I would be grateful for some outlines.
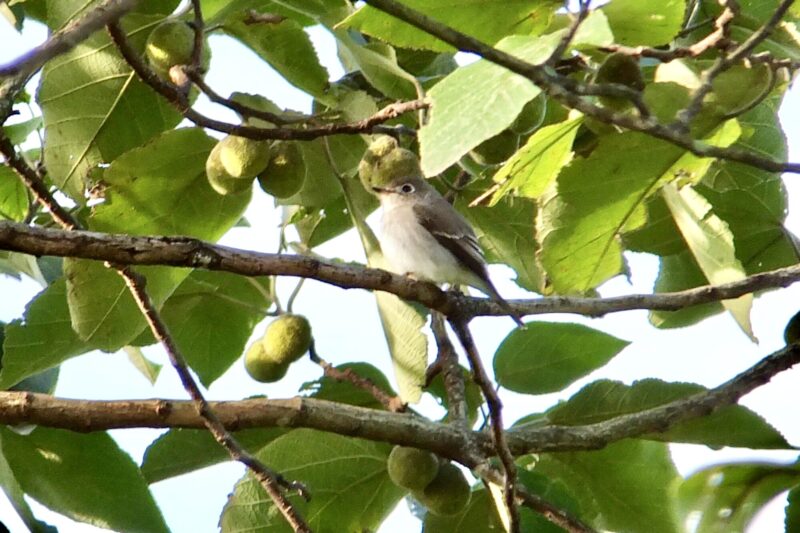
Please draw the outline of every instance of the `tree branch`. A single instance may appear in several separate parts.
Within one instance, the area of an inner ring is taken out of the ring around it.
[[[247,276],[277,275],[310,278],[346,289],[381,290],[424,305],[448,316],[459,312],[462,316],[505,316],[508,312],[490,299],[470,297],[451,292],[446,293],[434,285],[377,269],[320,261],[306,256],[260,253],[213,244],[189,237],[173,236],[137,236],[81,231],[69,231],[29,226],[19,223],[0,221],[0,249],[40,256],[44,255],[90,259],[125,265],[157,265],[196,268],[234,273]],[[678,292],[655,294],[636,294],[607,298],[549,297],[508,301],[511,306],[519,315],[567,313],[596,317],[611,313],[634,310],[650,310],[673,311],[696,305],[736,298],[753,292],[789,286],[800,280],[800,264],[748,276],[742,280],[718,286],[703,286]]]
[[[192,400],[193,405],[205,426],[220,445],[228,452],[231,457],[245,465],[255,476],[295,532],[300,533],[311,533],[310,529],[283,492],[283,488],[297,490],[301,495],[306,496],[304,487],[297,483],[288,482],[263,464],[239,444],[214,414],[191,373],[182,354],[178,348],[145,288],[146,279],[127,266],[107,262],[106,266],[115,270],[122,277],[129,289],[133,298],[148,324],[155,339],[161,343],[184,388]],[[69,232],[80,227],[79,223],[57,203],[35,171],[17,155],[13,145],[7,137],[0,130],[0,152],[8,165],[32,191],[41,205],[49,209],[58,223]]]
[[[454,425],[431,421],[410,413],[395,413],[310,398],[297,397],[290,399],[250,399],[226,402],[208,402],[221,423],[230,431],[261,427],[310,428],[347,436],[425,449],[472,467],[476,460],[468,452],[476,447],[484,453],[494,453],[491,437],[483,432],[465,432]],[[506,431],[509,448],[515,456],[536,453],[600,449],[617,440],[651,435],[666,431],[676,424],[707,415],[723,407],[734,404],[744,395],[769,382],[772,377],[800,363],[800,345],[791,345],[769,355],[752,367],[717,387],[643,411],[592,424],[575,426],[546,426],[512,428]],[[83,432],[133,428],[206,428],[192,402],[160,399],[109,401],[63,399],[38,393],[7,391],[0,393],[0,424],[34,424]]]
[[[403,113],[427,107],[427,103],[422,100],[394,104],[385,108],[373,116],[353,123],[331,124],[316,127],[288,128],[261,128],[250,126],[233,124],[209,118],[193,109],[187,95],[176,86],[158,76],[143,60],[130,44],[124,32],[117,22],[107,24],[108,33],[122,56],[140,78],[163,97],[187,119],[199,126],[228,134],[259,140],[275,139],[280,140],[311,140],[331,135],[342,134],[387,133],[383,123]],[[247,106],[239,106],[240,110]]]
[[[11,108],[11,104],[17,92],[22,89],[29,79],[51,59],[70,50],[87,38],[93,33],[109,23],[117,20],[137,4],[137,0],[107,0],[94,7],[84,15],[69,22],[62,28],[52,34],[44,43],[4,65],[0,65],[0,123],[4,122]]]
[[[450,318],[450,323],[467,355],[473,375],[474,380],[481,390],[486,401],[489,410],[492,439],[494,444],[495,451],[503,467],[503,492],[505,503],[508,513],[508,533],[518,533],[520,529],[520,520],[516,494],[517,480],[516,466],[513,454],[508,447],[502,413],[503,406],[500,398],[485,369],[479,353],[469,330],[467,320],[462,317]]]

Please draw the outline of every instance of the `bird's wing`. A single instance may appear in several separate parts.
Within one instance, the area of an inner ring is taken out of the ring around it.
[[[430,203],[417,203],[412,207],[419,223],[444,247],[451,253],[464,265],[484,282],[488,282],[488,278],[485,261],[480,246],[473,230],[469,224],[444,198],[439,198]]]

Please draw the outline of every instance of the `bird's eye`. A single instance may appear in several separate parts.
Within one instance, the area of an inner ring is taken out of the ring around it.
[[[415,189],[413,185],[409,183],[405,183],[401,188],[401,192],[408,194],[412,193],[416,190]]]

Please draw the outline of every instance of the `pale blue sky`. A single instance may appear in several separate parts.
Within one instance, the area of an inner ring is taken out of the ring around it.
[[[604,368],[570,387],[565,393],[532,397],[503,392],[507,421],[549,406],[599,377],[628,381],[648,377],[697,382],[709,386],[717,385],[781,346],[783,326],[800,306],[800,287],[794,287],[757,298],[753,311],[754,329],[761,345],[752,345],[727,315],[719,315],[688,329],[661,331],[650,326],[645,312],[626,312],[595,320],[566,315],[536,318],[581,322],[631,341],[631,345]],[[310,318],[320,354],[334,364],[355,360],[367,361],[392,374],[373,296],[365,291],[346,291],[316,282],[307,282],[294,307]],[[160,348],[151,348],[146,354],[166,366],[153,387],[129,365],[125,355],[93,353],[67,361],[63,366],[57,394],[64,397],[98,399],[185,398],[185,394]],[[223,464],[151,486],[172,531],[216,532],[218,516],[232,487],[243,471],[238,464]],[[212,37],[213,59],[207,82],[223,95],[235,90],[264,94],[282,106],[308,111],[310,99],[289,85],[248,50],[226,38]],[[743,403],[758,412],[782,431],[793,444],[800,445],[800,426],[786,398],[795,398],[800,379],[800,368],[779,375],[773,382],[743,399]],[[292,366],[286,379],[268,387],[250,380],[239,363],[212,386],[207,395],[213,399],[236,399],[256,393],[280,398],[295,395],[300,384],[319,375],[317,367],[304,360]],[[222,241],[229,245],[270,252],[276,249],[280,214],[269,198],[256,188],[255,199],[247,214],[252,228],[235,228]],[[743,459],[793,459],[797,454],[740,450],[711,451],[700,446],[672,446],[673,456],[682,474],[713,462]],[[640,254],[629,256],[633,275],[631,284],[620,277],[602,286],[603,296],[651,291],[657,268],[656,258]],[[1,277],[0,282],[0,320],[8,321],[21,316],[26,302],[41,289],[34,282]],[[475,319],[473,326],[478,345],[490,368],[491,355],[513,325],[506,317]],[[5,63],[45,38],[43,29],[31,25],[21,37],[0,21],[0,64]],[[110,433],[139,462],[145,449],[161,431],[151,430],[119,430]],[[318,248],[321,255],[364,261],[358,238],[351,232]],[[334,79],[341,75],[332,38],[322,30],[311,31],[319,53]],[[784,498],[771,503],[751,531],[782,531]],[[788,227],[800,235],[800,176],[788,175],[786,181],[791,197]],[[382,532],[413,531],[416,523],[402,502],[383,528]],[[34,504],[37,515],[66,532],[101,531],[90,526],[70,522]],[[508,297],[523,297],[527,294],[510,281],[510,270],[493,266],[491,271],[501,293]],[[800,160],[800,127],[794,120],[784,120],[793,160]],[[795,88],[789,94],[781,114],[784,118],[800,116],[800,94]],[[23,530],[4,498],[0,495],[0,519],[13,531]],[[235,120],[233,114],[201,102],[200,109],[218,118]],[[278,286],[285,299],[296,280],[283,278]],[[421,405],[422,412],[439,413],[432,401]],[[264,324],[254,330],[257,337],[263,332]],[[369,219],[375,228],[376,215]]]

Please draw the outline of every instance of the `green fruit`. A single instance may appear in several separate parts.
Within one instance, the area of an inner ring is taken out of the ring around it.
[[[784,338],[787,345],[796,343],[800,342],[800,312],[799,312],[793,316],[788,323],[784,331]]]
[[[614,83],[623,85],[637,91],[642,91],[645,85],[639,63],[635,58],[621,53],[613,53],[606,58],[599,68],[594,78],[594,83]],[[631,105],[629,99],[603,96],[598,99],[603,106],[616,110],[621,110],[625,109]]]
[[[219,158],[225,170],[232,178],[255,178],[268,164],[270,157],[270,143],[266,141],[260,141],[232,135],[228,135],[219,142],[220,149]]]
[[[267,351],[262,341],[257,341],[250,346],[247,351],[244,360],[246,370],[251,377],[259,382],[270,383],[278,381],[286,375],[290,362],[279,362],[273,359]]]
[[[507,129],[501,132],[497,135],[488,139],[473,149],[470,154],[476,162],[485,165],[496,165],[504,162],[517,151],[519,143],[519,136],[511,130]]]
[[[190,64],[194,45],[194,30],[185,22],[178,20],[167,20],[158,25],[149,35],[145,47],[145,52],[150,62],[157,71],[162,73],[168,72],[171,67],[175,65]],[[210,58],[207,44],[203,47],[202,60],[202,66],[207,69]]]
[[[435,478],[439,469],[439,462],[436,456],[430,452],[410,447],[395,446],[390,453],[387,463],[388,474],[393,483],[401,487],[414,491],[423,491]]]
[[[468,505],[471,495],[471,487],[460,469],[451,463],[448,463],[440,466],[437,476],[421,491],[414,492],[414,497],[427,508],[432,514],[443,516],[450,516],[460,513]]]
[[[272,147],[270,160],[265,170],[258,175],[258,180],[261,187],[265,192],[279,199],[289,198],[301,190],[306,176],[306,168],[302,151],[296,142],[289,142],[277,141]]]
[[[303,315],[285,314],[275,319],[268,327],[262,340],[265,350],[272,360],[286,364],[296,361],[306,353],[310,347],[312,339],[311,328],[307,319]]]
[[[417,156],[412,152],[399,146],[397,140],[389,136],[381,136],[369,146],[359,165],[359,176],[363,185],[368,192],[373,192],[372,187],[378,187],[395,182],[402,176],[422,176]]]
[[[509,128],[513,132],[519,135],[526,135],[531,133],[540,126],[541,126],[545,118],[547,111],[547,101],[545,95],[539,95],[525,105],[520,113]]]
[[[241,193],[250,189],[253,179],[236,178],[230,175],[223,166],[220,157],[221,148],[220,143],[217,143],[210,153],[206,163],[206,173],[209,183],[214,190],[222,195],[229,195]]]

